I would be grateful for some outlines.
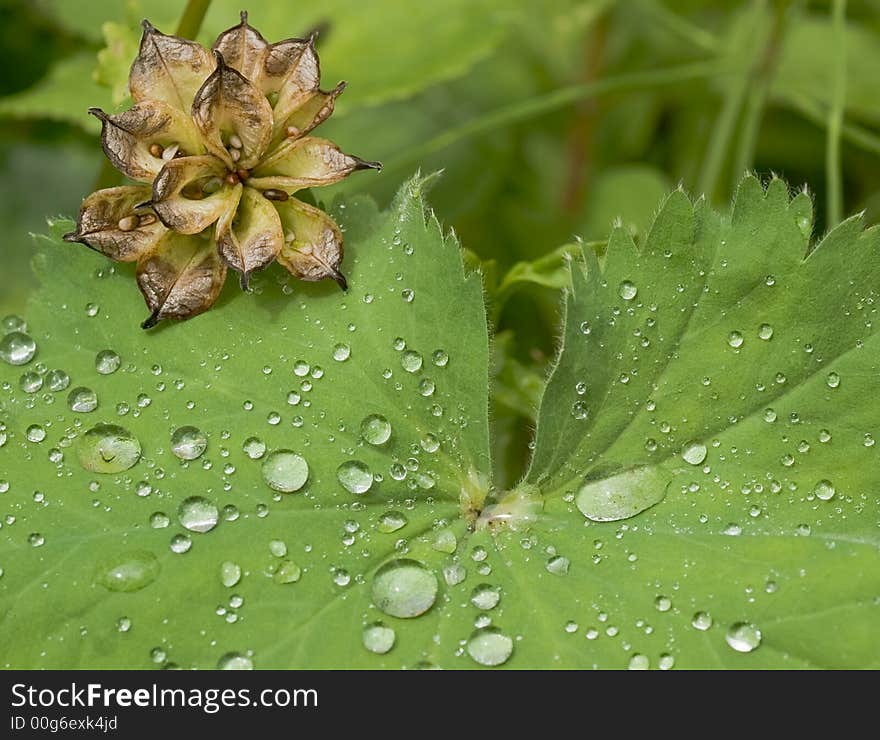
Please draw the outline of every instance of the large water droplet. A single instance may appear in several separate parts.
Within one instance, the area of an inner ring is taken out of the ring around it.
[[[683,446],[681,454],[683,459],[691,465],[699,465],[703,463],[707,456],[707,449],[706,445],[698,441],[692,440]]]
[[[120,426],[109,424],[98,424],[84,434],[79,445],[79,461],[84,469],[99,473],[109,474],[121,472],[129,469],[137,463],[141,454],[141,443],[126,429]]]
[[[729,346],[736,349],[741,347],[744,343],[744,338],[742,334],[738,331],[731,331],[729,334],[727,339]]]
[[[301,456],[290,450],[278,450],[271,453],[262,464],[262,476],[267,485],[274,490],[285,493],[291,493],[300,490],[307,482],[309,475],[309,467],[307,461]]]
[[[664,469],[652,466],[641,466],[632,468],[605,478],[587,479],[579,490],[575,501],[578,508],[584,516],[595,521],[615,521],[633,516],[661,501],[665,496],[666,489],[671,479],[671,474]]]
[[[373,475],[366,464],[358,460],[350,460],[341,464],[337,470],[337,478],[342,486],[350,492],[359,495],[368,492],[372,485],[374,480]]]
[[[376,446],[384,444],[391,438],[392,428],[390,422],[383,416],[379,414],[371,414],[362,420],[360,429],[362,438],[370,444]]]
[[[376,622],[365,627],[362,634],[362,639],[364,647],[371,652],[378,654],[384,654],[390,651],[394,645],[396,638],[395,631],[391,628],[386,626],[380,622]]]
[[[125,592],[138,591],[153,582],[158,576],[161,568],[158,560],[154,554],[148,551],[135,551],[104,560],[98,567],[96,581],[110,591]]]
[[[200,496],[192,496],[185,499],[178,508],[178,518],[180,522],[187,530],[202,533],[208,532],[216,526],[219,520],[219,511],[217,506],[207,498]]]
[[[36,353],[37,347],[35,341],[28,335],[21,331],[12,331],[4,336],[0,341],[0,359],[11,365],[17,366],[27,364],[32,360]]]
[[[344,343],[334,345],[333,354],[333,359],[339,362],[344,362],[348,360],[351,354],[350,346]]]
[[[730,626],[726,634],[725,638],[729,646],[738,652],[746,653],[751,652],[761,645],[762,633],[757,627],[749,623],[743,622],[738,622]]]
[[[513,651],[513,640],[498,629],[493,627],[486,627],[473,633],[466,644],[467,652],[474,661],[481,665],[491,667],[501,665],[509,659]]]
[[[377,571],[373,579],[371,592],[373,602],[383,613],[400,618],[413,618],[425,613],[433,606],[437,595],[438,583],[436,576],[417,561],[409,559],[396,559],[388,562]]]

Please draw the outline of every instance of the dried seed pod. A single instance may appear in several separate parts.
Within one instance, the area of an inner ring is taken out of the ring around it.
[[[151,312],[146,328],[166,318],[186,319],[210,308],[218,297],[228,266],[239,273],[245,288],[251,274],[276,260],[304,281],[331,278],[346,287],[340,268],[343,253],[341,231],[327,214],[290,196],[299,189],[334,184],[355,170],[381,166],[343,153],[334,143],[306,135],[330,116],[344,83],[327,93],[319,89],[320,70],[313,35],[307,39],[288,39],[271,45],[248,22],[244,12],[239,23],[219,35],[212,53],[194,42],[161,33],[147,22],[129,80],[134,106],[114,116],[94,108],[90,112],[102,121],[102,145],[112,164],[129,177],[147,184],[100,190],[84,200],[75,230],[64,238],[83,243],[119,261],[138,261],[137,279]]]

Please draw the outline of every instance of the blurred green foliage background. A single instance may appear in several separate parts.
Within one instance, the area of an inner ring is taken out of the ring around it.
[[[846,26],[836,34],[831,2],[799,0],[434,0],[323,0],[316,2],[213,0],[198,38],[209,45],[218,31],[237,23],[239,9],[249,9],[251,22],[273,41],[319,29],[324,87],[346,78],[350,84],[333,117],[320,131],[350,152],[386,163],[382,175],[351,178],[334,189],[368,191],[383,205],[413,170],[445,170],[431,197],[439,217],[459,234],[471,263],[482,267],[496,331],[493,402],[499,484],[507,485],[521,472],[536,402],[557,339],[559,290],[565,283],[566,246],[581,238],[598,248],[617,218],[637,236],[644,233],[662,196],[677,184],[724,206],[745,169],[782,175],[794,187],[807,186],[815,198],[817,236],[827,227],[836,171],[842,172],[842,212],[865,211],[869,223],[880,218],[880,0],[851,0],[845,6]],[[0,43],[5,64],[0,84],[0,207],[5,237],[0,312],[23,311],[32,280],[28,264],[32,250],[29,232],[44,230],[46,217],[74,214],[82,197],[93,189],[103,166],[96,121],[85,114],[88,106],[125,109],[127,69],[136,51],[142,17],[173,33],[186,0],[1,0]],[[842,111],[840,166],[828,168],[828,126],[836,142],[835,111]]]

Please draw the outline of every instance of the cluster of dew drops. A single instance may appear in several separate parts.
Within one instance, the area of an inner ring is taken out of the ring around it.
[[[100,407],[99,394],[91,385],[73,384],[67,371],[34,361],[39,351],[24,319],[13,315],[3,318],[0,360],[24,370],[18,382],[28,408],[34,408],[38,399],[51,406],[59,395],[66,398],[67,408],[75,414],[75,423],[48,453],[51,463],[63,465],[66,450],[79,438],[76,453],[79,464],[90,473],[117,474],[132,469],[141,458],[141,441],[123,425],[99,423],[83,431],[82,420]],[[429,612],[438,597],[438,576],[417,560],[398,556],[375,571],[370,590],[373,603],[385,616],[408,620]],[[271,450],[259,436],[248,436],[241,446],[246,458],[261,462],[261,479],[277,495],[300,492],[309,482],[310,470],[307,458],[290,449]],[[501,601],[497,588],[485,584],[475,587],[470,602],[483,611],[472,634],[459,648],[480,665],[495,666],[507,662],[513,650],[513,640],[493,625],[485,613]],[[173,553],[183,555],[193,547],[193,536],[210,532],[222,521],[234,521],[242,515],[233,503],[220,508],[205,495],[187,496],[176,509],[177,520],[184,531],[173,535],[168,546]],[[95,580],[109,591],[136,592],[156,580],[161,569],[158,558],[149,551],[133,551],[102,562]],[[451,359],[442,347],[430,353],[427,360],[398,336],[392,344],[403,372],[420,375],[417,392],[428,401],[435,394],[436,382],[421,371],[429,366],[442,373]],[[201,459],[205,468],[212,466],[203,456],[209,445],[208,435],[194,425],[176,426],[169,438],[169,449],[184,466]],[[358,458],[344,460],[336,469],[338,485],[360,498],[385,478]],[[297,583],[307,569],[290,557],[286,542],[273,538],[267,548],[272,559],[264,574],[280,585]],[[227,559],[219,565],[219,581],[233,591],[225,604],[218,605],[214,613],[229,624],[237,622],[245,598],[234,591],[246,573],[238,563]],[[298,390],[290,390],[285,399],[288,405],[309,407],[308,393],[324,374],[322,367],[299,360],[293,364],[293,376],[300,381]],[[392,650],[398,638],[393,626],[374,620],[362,628],[362,644],[368,652],[382,656]],[[411,489],[428,491],[436,485],[432,474],[420,471],[416,456],[390,464],[388,476],[398,482],[406,480]],[[394,433],[391,422],[382,414],[372,413],[363,418],[358,429],[362,442],[379,450],[388,444]],[[123,358],[110,348],[95,353],[94,370],[98,376],[111,376],[123,367]],[[385,534],[397,533],[409,523],[405,511],[390,509],[377,516],[376,531]],[[255,667],[252,651],[224,653],[216,667],[223,669],[247,669]],[[457,538],[450,528],[442,526],[434,537],[433,550],[453,556],[458,546]],[[134,406],[122,402],[114,409],[118,417],[137,416],[153,402],[148,394],[140,393]],[[442,569],[448,587],[464,582],[468,570],[456,560]],[[27,442],[38,445],[48,438],[50,424],[32,424],[25,431]],[[440,436],[426,432],[418,442],[418,452],[433,454],[441,448]],[[149,527],[160,531],[172,526],[172,517],[158,509],[149,516]],[[332,348],[332,361],[347,363],[353,354],[350,345],[341,341]],[[166,648],[159,646],[150,651],[151,662],[173,668]],[[353,580],[346,570],[334,567],[332,577],[336,586],[345,587]],[[473,557],[481,572],[490,573],[484,548],[475,548]],[[155,486],[143,479],[132,486],[137,496],[149,497]],[[353,544],[359,525],[353,520],[346,521],[344,544]],[[122,615],[115,625],[120,634],[133,630],[133,619]],[[32,531],[27,541],[35,549],[46,544],[44,534]],[[8,442],[8,427],[0,420],[0,448]],[[85,310],[87,317],[98,316],[101,308],[89,302]],[[271,411],[266,420],[270,426],[280,424],[281,414]],[[270,514],[266,504],[257,504],[256,515],[262,518]],[[442,416],[443,408],[436,404],[431,407],[432,416]],[[154,478],[161,480],[166,473],[161,467],[153,470]],[[0,479],[0,494],[9,490],[10,482]],[[164,374],[160,364],[150,369],[157,378]],[[406,553],[406,540],[397,540],[396,549]],[[38,503],[45,503],[45,497],[39,490],[33,495]],[[412,508],[415,500],[407,498],[402,509]],[[96,479],[89,486],[94,493],[101,487]],[[394,375],[387,367],[382,374],[386,381]],[[235,473],[234,466],[226,464],[224,474]],[[292,421],[294,427],[304,424],[298,415]],[[160,379],[156,390],[165,390],[165,381]],[[244,411],[252,410],[253,403],[245,401]]]

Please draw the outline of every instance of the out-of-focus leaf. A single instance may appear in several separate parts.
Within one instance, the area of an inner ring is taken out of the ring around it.
[[[87,113],[88,107],[99,107],[111,112],[114,108],[111,91],[94,81],[95,57],[92,52],[81,52],[57,62],[45,78],[33,87],[11,96],[0,98],[0,115],[21,119],[43,118],[77,125],[89,132],[99,133],[101,124]]]
[[[644,165],[629,165],[607,169],[596,179],[587,197],[581,222],[580,233],[584,238],[595,239],[609,232],[613,225],[618,224],[634,237],[644,236],[653,219],[657,205],[671,188],[668,179],[660,170]]]

